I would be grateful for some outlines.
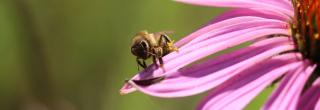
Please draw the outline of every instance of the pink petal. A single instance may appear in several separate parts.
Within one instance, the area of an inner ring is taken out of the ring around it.
[[[213,33],[213,32],[220,33],[225,33],[229,32],[238,31],[244,30],[248,28],[252,28],[253,25],[257,26],[263,26],[267,24],[268,24],[268,25],[264,27],[276,26],[280,27],[285,28],[287,27],[287,23],[286,21],[282,21],[276,20],[265,19],[261,17],[249,16],[242,16],[240,17],[232,18],[218,22],[218,23],[211,24],[206,26],[205,27],[198,30],[178,41],[175,45],[179,47],[183,46],[182,45],[186,46],[185,44],[190,42],[191,41],[194,43],[199,41],[202,39],[205,39],[210,37],[214,37],[214,35],[209,35],[211,36],[206,35],[207,37],[203,38],[200,37],[202,36],[206,36],[205,35],[205,34],[210,32]],[[243,25],[237,28],[240,30],[234,30],[235,27],[233,26],[238,25],[246,23],[252,23],[259,20],[259,22],[252,24],[250,26]],[[263,25],[261,25],[262,20],[263,20],[267,22],[271,22],[270,24],[267,23]],[[197,39],[199,40],[194,40]],[[265,20],[269,20],[267,21]],[[199,36],[200,38],[198,38]],[[229,29],[230,28],[232,29]],[[242,29],[239,29],[240,28]]]
[[[226,81],[211,92],[209,96],[203,101],[198,108],[198,110],[205,110],[220,109],[229,110],[227,109],[233,110],[242,109],[257,95],[266,87],[273,82],[273,81],[281,76],[288,71],[296,68],[303,64],[297,59],[297,55],[293,53],[289,54],[274,57],[269,60],[256,65],[251,67]]]
[[[316,104],[317,102],[320,98],[320,78],[318,78],[309,89],[305,92],[300,100],[298,105],[298,109],[303,110],[311,110],[315,109]]]
[[[320,100],[319,98],[317,102],[314,110],[320,110]]]
[[[280,12],[285,14],[289,16],[293,16],[293,8],[288,3],[284,2],[280,2],[276,0],[263,0],[265,1],[259,0],[178,0],[176,1],[180,2],[197,5],[208,6],[226,7],[245,8],[260,9],[269,10],[275,12]]]
[[[241,17],[236,19],[242,20],[244,21],[238,22],[236,22],[232,24],[226,24],[223,26],[218,27],[220,28],[213,28],[212,30],[205,33],[203,33],[195,38],[191,41],[184,45],[180,47],[180,49],[194,47],[194,44],[201,42],[209,42],[206,40],[210,39],[214,39],[211,43],[217,43],[231,38],[234,36],[236,36],[250,32],[255,30],[267,28],[272,28],[287,29],[287,22],[285,22],[277,20],[265,19],[253,17]],[[249,18],[254,18],[252,19],[247,19]]]
[[[288,33],[287,29],[268,28],[264,28],[262,29],[258,29],[250,31],[246,33],[241,32],[237,32],[225,34],[211,39],[208,39],[200,43],[193,45],[188,48],[178,50],[180,51],[178,52],[172,53],[168,55],[163,58],[165,62],[164,68],[169,71],[166,73],[170,73],[170,70],[178,69],[183,67],[193,62],[212,54],[226,49],[232,47],[236,46],[242,43],[250,41],[267,36],[267,35],[280,34],[288,34]],[[231,38],[223,40],[219,42],[216,41],[221,37],[231,37]],[[154,71],[154,72],[158,71],[158,72],[163,70],[159,69]],[[233,35],[235,36],[230,36]]]
[[[276,12],[271,12],[267,10],[262,10],[242,8],[237,8],[224,12],[224,13],[219,15],[208,24],[218,23],[218,22],[232,18],[239,17],[246,17],[244,16],[251,17],[259,17],[269,19],[275,19],[280,20],[286,22],[291,20],[292,18],[292,17],[285,15],[282,14],[284,13]]]
[[[256,63],[263,61],[276,54],[284,51],[293,49],[294,47],[291,45],[287,45],[279,43],[289,39],[285,38],[273,38],[275,39],[265,40],[260,42],[255,45],[250,46],[240,50],[231,54],[227,54],[217,58],[209,61],[202,64],[192,66],[192,67],[180,70],[176,70],[166,74],[166,79],[160,83],[156,84],[146,87],[141,87],[132,83],[130,83],[141,91],[147,94],[160,97],[178,97],[187,96],[203,92],[216,86],[222,83],[222,82],[235,75],[245,68],[249,68]],[[210,64],[214,67],[209,68]]]
[[[311,64],[310,63],[306,61],[304,61],[305,64],[299,68],[293,73],[285,75],[285,77],[281,80],[280,84],[276,90],[274,91],[272,95],[268,100],[264,106],[263,109],[270,110],[268,109],[287,110],[292,110],[296,109],[299,97],[305,84],[305,83],[309,77],[312,73],[315,68],[315,66],[307,66]]]
[[[292,19],[292,17],[284,15],[282,14],[284,13],[276,12],[271,12],[267,10],[260,10],[254,9],[256,10],[244,8],[238,8],[226,12],[220,15],[204,26],[204,28],[202,28],[195,32],[180,40],[176,43],[176,46],[180,47],[186,43],[190,41],[200,35],[209,31],[216,30],[220,30],[221,27],[229,26],[230,25],[244,22],[257,20],[261,20],[261,18],[272,19],[276,19],[287,23],[288,21]]]
[[[284,8],[293,12],[294,11],[293,6],[291,2],[291,0],[266,0],[268,1],[264,0],[255,0],[253,1],[261,2],[272,5],[280,6],[280,7]]]

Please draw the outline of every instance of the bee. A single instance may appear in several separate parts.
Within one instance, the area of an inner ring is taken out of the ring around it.
[[[136,56],[136,61],[138,65],[138,70],[139,68],[139,66],[146,68],[147,66],[145,60],[146,60],[152,57],[153,61],[153,63],[157,65],[157,60],[159,61],[160,65],[162,68],[164,63],[162,57],[174,51],[178,51],[178,48],[173,46],[173,42],[175,42],[166,35],[171,33],[173,32],[163,32],[149,33],[146,31],[141,31],[135,35],[132,41],[131,49],[131,53]]]

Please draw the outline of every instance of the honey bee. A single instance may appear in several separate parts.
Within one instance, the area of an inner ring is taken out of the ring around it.
[[[165,34],[169,34],[173,32],[165,32],[149,33],[146,31],[141,31],[135,35],[132,41],[131,49],[131,53],[136,56],[136,61],[138,65],[138,69],[139,69],[139,65],[144,68],[148,67],[147,66],[145,60],[146,60],[151,57],[153,58],[153,63],[157,65],[157,60],[159,61],[160,65],[162,68],[164,63],[162,57],[174,51],[178,51],[178,48],[173,46],[173,42],[175,42],[169,38],[170,37]]]

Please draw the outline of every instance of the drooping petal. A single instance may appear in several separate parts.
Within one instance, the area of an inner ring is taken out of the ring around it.
[[[299,97],[306,82],[309,77],[312,73],[316,66],[308,66],[312,64],[311,63],[305,60],[304,62],[305,64],[299,68],[293,73],[291,74],[286,74],[284,78],[281,80],[280,84],[277,88],[272,94],[271,96],[266,103],[263,108],[265,110],[271,110],[275,109],[280,110],[295,110],[297,106]]]
[[[298,107],[299,110],[318,110],[316,109],[315,108],[316,104],[320,98],[320,78],[318,78],[308,90],[304,93],[299,102]]]
[[[166,79],[160,83],[156,84],[146,87],[141,87],[133,83],[132,84],[141,91],[147,94],[159,97],[178,97],[187,96],[200,93],[205,91],[211,89],[217,85],[221,84],[222,82],[235,75],[245,68],[249,68],[256,63],[263,61],[269,58],[274,55],[294,48],[292,45],[285,44],[283,43],[288,43],[288,39],[283,37],[284,38],[277,38],[266,40],[259,42],[255,45],[250,46],[237,51],[230,54],[223,55],[198,65],[194,65],[194,66],[183,69],[178,69],[170,73],[166,74]],[[210,69],[210,64],[212,66]]]
[[[136,79],[136,80],[149,78],[159,76],[159,75],[170,74],[170,71],[176,69],[180,68],[192,62],[207,56],[214,53],[240,44],[249,41],[266,36],[272,34],[281,34],[285,35],[288,34],[288,30],[281,28],[283,27],[278,27],[278,23],[274,23],[275,25],[276,26],[265,27],[267,28],[257,27],[253,27],[252,29],[242,30],[237,31],[228,33],[222,35],[205,41],[191,46],[191,48],[181,49],[180,48],[179,52],[174,52],[164,57],[163,58],[165,62],[164,66],[165,70],[158,68],[154,65],[149,66],[149,67],[132,78],[132,79]],[[136,89],[131,86],[132,85],[125,84],[120,91],[124,94],[132,92],[136,90]],[[218,39],[225,39],[223,38],[228,38],[230,39],[221,41]]]
[[[209,55],[223,50],[240,44],[249,41],[269,35],[277,33],[278,34],[282,34],[284,35],[289,33],[286,29],[266,28],[262,28],[264,29],[259,29],[250,31],[250,32],[239,35],[235,32],[222,35],[219,37],[230,37],[230,34],[234,34],[236,36],[234,36],[229,39],[216,43],[212,43],[213,41],[217,41],[215,38],[209,39],[201,43],[192,46],[193,49],[196,49],[191,51],[187,49],[180,49],[179,52],[174,52],[162,58],[165,62],[165,63],[164,67],[165,71],[161,68],[157,68],[153,65],[150,66],[146,69],[132,78],[133,79],[137,80],[141,79],[145,79],[153,77],[161,76],[170,74],[177,69],[181,68],[195,61],[205,57]],[[134,91],[130,85],[125,84],[123,88],[121,89],[121,93],[126,93]],[[170,56],[172,60],[168,60],[166,59],[170,59]],[[184,52],[186,51],[190,52],[188,53]]]
[[[266,87],[270,84],[276,79],[283,75],[283,74],[300,66],[304,63],[299,62],[298,54],[291,53],[274,57],[269,60],[265,62],[262,62],[253,66],[233,77],[228,80],[221,85],[214,89],[198,107],[198,110],[211,110],[215,109],[234,110],[241,110],[257,95]],[[301,54],[300,57],[301,59]]]
[[[280,2],[276,0],[267,0],[261,1],[263,0],[176,0],[176,1],[190,4],[206,6],[226,7],[245,8],[259,9],[270,10],[274,12],[279,12],[284,13],[289,16],[293,16],[293,7],[289,4],[286,2]]]

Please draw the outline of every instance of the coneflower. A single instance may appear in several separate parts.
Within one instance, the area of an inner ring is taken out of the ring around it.
[[[320,28],[320,7],[319,0],[294,0],[290,1],[286,0],[178,0],[181,2],[198,5],[207,6],[230,7],[232,9],[220,15],[200,29],[180,40],[174,45],[179,47],[179,52],[174,52],[163,57],[164,61],[164,70],[153,65],[142,71],[127,82],[120,91],[123,95],[138,90],[144,93],[152,96],[169,98],[189,96],[209,91],[209,95],[202,100],[197,109],[202,110],[231,109],[242,109],[256,96],[267,87],[279,79],[280,83],[261,109],[274,109],[278,110],[299,109],[299,110],[320,109],[320,67],[316,66],[320,64],[320,40],[319,36]],[[241,45],[245,47],[230,52],[217,53]],[[219,55],[212,58],[206,58],[211,55]]]

